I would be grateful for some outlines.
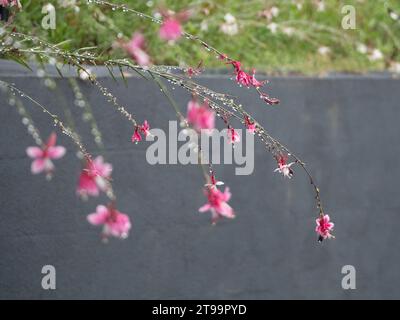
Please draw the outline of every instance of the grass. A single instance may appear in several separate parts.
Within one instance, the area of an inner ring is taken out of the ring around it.
[[[389,15],[388,7],[400,14],[400,5],[399,1],[363,0],[324,0],[325,8],[322,12],[317,10],[317,0],[285,0],[281,1],[243,0],[220,0],[216,1],[198,0],[153,1],[141,0],[109,0],[115,3],[124,3],[138,10],[152,15],[161,5],[176,11],[187,8],[193,9],[194,14],[184,26],[185,30],[199,37],[228,55],[243,62],[246,67],[254,67],[261,71],[273,73],[285,73],[320,74],[331,71],[346,72],[363,72],[388,70],[400,61],[400,21]],[[213,56],[192,42],[184,39],[173,45],[161,41],[157,35],[158,25],[127,13],[115,11],[92,5],[87,6],[85,1],[80,1],[78,13],[72,8],[60,8],[59,1],[21,0],[24,10],[18,14],[15,24],[20,32],[34,34],[54,43],[69,40],[64,46],[68,49],[76,49],[81,47],[96,46],[97,52],[114,57],[123,57],[124,53],[117,49],[113,49],[113,44],[118,34],[127,40],[134,31],[141,31],[146,35],[149,51],[155,63],[174,65],[196,65],[201,59],[209,67],[221,67],[221,63]],[[56,6],[57,26],[55,30],[44,30],[41,26],[42,6],[50,2]],[[342,17],[341,8],[348,3],[356,8],[356,30],[344,30],[341,26]],[[223,33],[220,28],[227,13],[232,14],[236,19],[239,29],[238,34],[231,36]],[[260,17],[259,13],[274,6],[279,8],[279,14],[270,20],[264,17]],[[380,50],[383,58],[373,61],[369,57],[374,50]],[[276,23],[278,29],[275,33],[268,29],[267,24]],[[369,50],[365,53],[359,52],[360,45],[365,45]],[[325,55],[320,53],[324,50],[329,50]],[[324,46],[330,49],[319,49]]]

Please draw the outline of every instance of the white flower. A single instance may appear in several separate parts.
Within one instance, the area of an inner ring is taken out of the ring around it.
[[[278,24],[273,22],[269,24],[268,23],[267,27],[270,31],[270,32],[274,34],[275,33],[276,33],[278,28]]]
[[[279,11],[280,11],[278,7],[272,6],[274,7],[271,7],[270,11],[272,16],[275,17],[277,17],[279,15]]]
[[[208,22],[205,20],[204,19],[201,23],[200,27],[201,31],[207,31],[208,29]]]
[[[317,11],[320,12],[326,11],[324,10],[326,9],[325,2],[323,0],[321,0],[317,2]]]
[[[294,28],[290,27],[284,27],[282,30],[282,32],[288,36],[290,36],[294,34],[295,30]]]
[[[390,17],[394,20],[399,20],[400,18],[398,14],[392,11],[391,13],[390,11]]]
[[[390,66],[390,71],[394,72],[395,73],[399,73],[400,75],[400,62],[392,62]]]
[[[225,22],[220,26],[220,30],[224,33],[228,35],[232,36],[237,34],[239,30],[238,23],[237,25],[236,19],[232,14],[228,13],[224,16]]]
[[[370,61],[377,61],[383,59],[383,53],[378,49],[374,49],[371,54],[370,54],[368,58],[369,58]]]
[[[329,54],[331,51],[331,49],[330,48],[325,46],[320,46],[322,47],[318,48],[318,52],[319,54],[324,56]]]
[[[358,52],[362,54],[366,54],[368,50],[368,48],[365,44],[361,43],[357,43],[357,44],[356,48]]]
[[[226,23],[231,24],[235,23],[236,21],[236,19],[232,14],[228,13],[226,14],[225,14],[224,18]]]

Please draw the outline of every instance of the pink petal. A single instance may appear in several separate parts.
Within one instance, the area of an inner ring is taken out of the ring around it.
[[[95,181],[93,177],[89,175],[86,171],[82,171],[81,175],[80,175],[77,188],[77,192],[79,195],[83,195],[98,196],[99,194],[99,190]]]
[[[109,211],[106,206],[100,205],[96,207],[96,213],[89,214],[87,217],[88,222],[93,225],[100,225],[105,223],[106,222],[109,215]]]
[[[49,158],[54,159],[59,159],[63,157],[65,155],[66,151],[65,147],[61,146],[56,146],[52,147],[49,147],[47,151],[48,155]]]
[[[199,208],[199,212],[205,212],[210,210],[211,209],[211,205],[207,203],[208,204],[206,204]]]
[[[34,158],[39,158],[43,157],[43,152],[41,148],[37,147],[28,147],[26,150],[27,155],[31,158],[36,159]]]
[[[219,209],[219,213],[227,218],[233,218],[235,217],[233,209],[225,202],[222,202]]]
[[[53,132],[50,136],[46,144],[47,147],[52,147],[56,145],[57,136],[55,132]]]
[[[38,174],[44,171],[45,169],[45,160],[41,158],[34,160],[31,165],[31,170],[32,174]]]

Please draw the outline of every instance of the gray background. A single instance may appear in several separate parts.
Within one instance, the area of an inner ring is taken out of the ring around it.
[[[318,244],[314,230],[316,213],[312,191],[304,174],[298,169],[292,182],[273,172],[276,163],[257,142],[255,172],[250,176],[234,176],[234,166],[216,167],[218,177],[231,187],[233,195],[231,202],[238,215],[234,221],[221,221],[215,228],[210,225],[209,214],[201,214],[196,211],[205,201],[202,191],[203,180],[199,167],[177,165],[149,166],[145,160],[146,143],[131,145],[132,127],[112,109],[94,87],[86,83],[81,86],[93,106],[106,146],[105,156],[114,166],[113,176],[120,210],[129,214],[134,222],[130,236],[126,241],[113,240],[105,245],[100,240],[100,230],[87,224],[85,216],[107,200],[103,197],[82,203],[74,193],[80,166],[71,143],[60,135],[59,143],[69,147],[68,155],[56,162],[57,170],[55,178],[49,184],[43,176],[30,175],[30,161],[25,154],[26,147],[33,144],[15,110],[6,103],[6,97],[1,94],[0,123],[0,298],[36,298],[41,299],[78,298],[177,299],[270,299],[283,298],[352,299],[400,298],[400,264],[400,210],[398,157],[400,153],[399,138],[399,81],[385,75],[351,76],[335,75],[322,78],[272,77],[269,91],[283,101],[279,107],[269,107],[263,104],[253,92],[239,87],[226,76],[204,75],[199,80],[218,91],[225,91],[241,97],[241,101],[269,131],[305,160],[320,186],[326,209],[336,224],[335,234],[338,239]],[[174,113],[154,84],[138,78],[129,78],[129,89],[107,77],[99,79],[140,119],[149,119],[153,127],[166,128]],[[1,79],[12,82],[58,113],[63,98],[69,103],[85,140],[93,153],[97,153],[86,125],[79,120],[79,110],[73,106],[73,96],[65,78],[56,80],[63,95],[46,90],[38,79],[7,64],[1,64]],[[54,292],[41,289],[41,267],[47,264],[55,265],[57,272],[57,288]],[[342,266],[351,264],[357,268],[357,289],[346,291],[341,288]],[[39,111],[32,106],[31,111],[43,135],[47,136],[53,129],[51,122]],[[182,107],[186,107],[189,96],[179,88],[174,92]]]

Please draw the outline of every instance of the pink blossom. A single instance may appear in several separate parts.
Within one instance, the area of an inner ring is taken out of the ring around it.
[[[240,136],[234,128],[228,128],[228,136],[229,142],[233,144],[237,142],[240,142]]]
[[[128,237],[129,231],[131,228],[131,223],[128,215],[122,213],[115,209],[110,204],[108,207],[101,205],[96,207],[96,212],[88,215],[87,218],[89,223],[96,226],[103,225],[103,234],[106,238],[112,236],[123,239]]]
[[[252,75],[249,74],[244,71],[241,67],[241,62],[237,61],[231,61],[227,63],[230,64],[234,67],[234,71],[236,76],[236,81],[241,85],[248,87],[253,86],[257,88],[262,87],[265,83],[267,81],[261,81],[263,82],[258,81],[255,77],[256,72],[254,68],[253,71]]]
[[[150,57],[145,50],[145,39],[143,34],[139,32],[135,32],[129,42],[122,44],[122,46],[128,53],[138,64],[142,66],[146,66],[150,64]]]
[[[214,185],[213,187],[209,187],[205,189],[205,195],[209,201],[199,209],[199,212],[211,211],[212,215],[212,223],[215,224],[219,218],[224,217],[232,219],[235,215],[233,209],[226,203],[231,199],[231,194],[228,187],[222,192]]]
[[[151,135],[150,130],[150,126],[147,120],[145,120],[142,125],[139,125],[135,127],[134,134],[133,134],[131,139],[133,143],[137,143],[141,141],[142,139],[141,133],[144,134],[145,138]]]
[[[31,166],[31,172],[34,174],[38,174],[44,172],[47,174],[51,174],[54,170],[54,165],[51,159],[59,159],[63,157],[66,153],[66,149],[62,146],[56,146],[56,142],[57,138],[56,133],[52,133],[49,138],[46,144],[41,147],[28,147],[26,150],[27,155],[34,160]]]
[[[250,133],[255,134],[256,126],[255,122],[252,122],[248,116],[245,116],[245,124],[246,128]]]
[[[278,167],[278,168],[274,170],[274,172],[278,172],[282,174],[283,174],[284,177],[288,177],[290,179],[293,175],[294,174],[292,168],[291,170],[291,166],[296,162],[294,162],[287,164],[288,156],[286,155],[280,155],[277,157]]]
[[[187,74],[190,79],[192,76],[201,74],[203,71],[203,61],[200,61],[197,67],[189,67],[187,70]]]
[[[317,225],[315,230],[319,236],[319,241],[321,242],[326,239],[334,238],[334,237],[331,233],[334,227],[334,223],[330,222],[330,218],[329,215],[324,215],[315,220]]]
[[[167,17],[163,22],[159,30],[159,36],[162,40],[171,41],[175,41],[179,39],[182,35],[183,30],[180,21],[172,17]]]
[[[98,156],[93,160],[87,162],[86,167],[82,171],[79,178],[77,189],[77,194],[83,197],[92,196],[99,196],[100,191],[107,192],[107,180],[109,180],[113,169],[111,164],[104,162],[103,156]]]
[[[200,105],[197,100],[193,99],[188,103],[187,112],[187,120],[189,124],[191,124],[196,131],[207,130],[213,129],[215,126],[215,115],[214,111],[210,109],[208,104],[209,103],[205,102],[201,105]]]

